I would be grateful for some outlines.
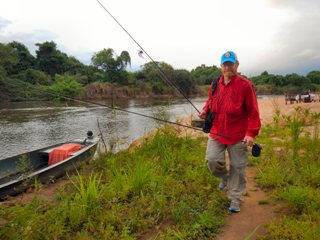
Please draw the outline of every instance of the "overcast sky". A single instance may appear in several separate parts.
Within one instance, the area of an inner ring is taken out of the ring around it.
[[[258,75],[266,69],[269,73],[282,74],[292,73],[305,74],[312,70],[320,70],[320,0],[230,0],[226,1],[218,0],[99,0],[103,4],[146,51],[155,61],[163,61],[170,64],[175,68],[191,70],[202,64],[219,66],[221,54],[228,50],[232,50],[237,53],[240,63],[239,71],[248,76]],[[138,56],[139,47],[130,38],[95,0],[0,0],[0,43],[7,43],[14,40],[24,43],[33,55],[36,48],[35,43],[41,43],[47,41],[53,41],[58,44],[58,49],[89,65],[92,54],[106,48],[113,48],[118,55],[124,50],[130,52],[132,63],[132,70],[149,61],[147,57],[143,59]]]

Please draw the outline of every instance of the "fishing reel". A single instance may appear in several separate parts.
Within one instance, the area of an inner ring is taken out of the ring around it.
[[[257,157],[259,157],[261,153],[262,147],[260,144],[256,143],[254,143],[252,147],[252,151],[250,152],[252,152],[252,156]]]

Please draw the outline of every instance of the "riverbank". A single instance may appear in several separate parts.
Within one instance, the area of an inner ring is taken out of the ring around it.
[[[47,86],[43,86],[41,87],[18,81],[8,79],[7,81],[0,81],[0,99],[4,102],[42,101],[47,101],[59,99],[62,100],[68,99],[69,100],[73,98],[77,99],[94,101],[116,99],[124,100],[125,99],[157,99],[180,98],[184,98],[179,91],[171,87],[164,85],[158,90],[147,84],[143,84],[140,86],[121,86],[114,84],[103,82],[95,82],[87,85],[80,90],[72,92],[74,86],[67,87],[63,88],[64,87],[59,88],[55,91],[51,88]],[[207,86],[196,86],[184,93],[189,98],[201,96],[206,96],[209,85]],[[66,98],[62,97],[66,95]]]
[[[170,87],[164,86],[161,91],[156,91],[150,87],[144,86],[146,87],[138,87],[116,86],[106,83],[92,83],[87,86],[81,95],[85,99],[91,100],[112,99],[133,99],[131,98],[140,99],[155,99],[178,98],[183,98],[180,92]],[[208,89],[196,85],[188,95],[189,98],[201,96],[205,96]]]
[[[114,154],[108,153],[96,159],[79,171],[79,175],[71,177],[69,182],[60,188],[51,199],[39,197],[25,203],[18,202],[3,204],[0,208],[0,239],[62,239],[108,239],[112,240],[125,239],[150,239],[154,238],[167,239],[171,238],[192,239],[207,239],[215,234],[222,225],[225,213],[220,204],[226,205],[227,200],[221,191],[216,191],[217,181],[209,175],[203,161],[205,149],[205,138],[192,139],[179,137],[176,130],[171,127],[165,127],[160,129],[154,137],[146,139],[142,145],[133,152],[125,151]]]

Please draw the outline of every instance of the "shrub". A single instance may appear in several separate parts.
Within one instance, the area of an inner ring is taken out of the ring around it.
[[[58,75],[56,74],[55,78],[55,82],[52,86],[48,87],[48,88],[55,98],[57,99],[65,97],[74,97],[78,95],[82,89],[82,84],[78,83],[72,76],[66,76]]]

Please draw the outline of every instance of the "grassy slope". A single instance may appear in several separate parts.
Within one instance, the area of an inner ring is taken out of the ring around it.
[[[37,99],[39,100],[44,99],[45,93],[44,91],[38,90],[39,86],[35,86],[25,82],[16,79],[12,79],[8,78],[6,79],[0,79],[0,99],[3,101],[20,101],[33,100]]]
[[[54,201],[47,202],[43,200],[35,199],[24,206],[16,205],[0,208],[0,214],[3,224],[0,231],[0,239],[139,239],[157,237],[161,239],[210,239],[224,223],[223,218],[227,211],[227,202],[225,194],[216,190],[217,182],[208,172],[204,159],[206,138],[194,139],[177,137],[172,128],[165,128],[152,139],[148,139],[144,144],[133,153],[123,152],[104,156],[90,164],[81,175],[72,178],[72,184],[58,194]]]

